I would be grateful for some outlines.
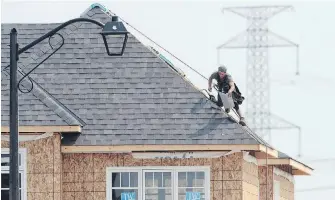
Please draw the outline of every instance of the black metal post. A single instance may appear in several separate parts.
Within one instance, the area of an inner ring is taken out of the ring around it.
[[[18,148],[18,95],[17,72],[18,49],[17,40],[17,32],[15,28],[13,28],[10,33],[10,176],[9,189],[10,187],[9,196],[9,200],[19,200],[19,183]]]

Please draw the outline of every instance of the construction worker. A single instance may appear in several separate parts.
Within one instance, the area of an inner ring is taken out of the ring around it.
[[[244,98],[241,94],[239,90],[233,80],[231,75],[227,73],[227,68],[224,66],[219,66],[217,72],[213,72],[209,78],[208,83],[208,89],[211,93],[212,89],[212,81],[214,78],[217,82],[218,88],[218,92],[222,92],[228,95],[228,97],[232,97],[234,102],[234,108],[238,114],[240,118],[240,122],[239,122],[242,126],[246,126],[245,120],[239,108],[239,105],[243,103]],[[221,107],[223,106],[223,104],[220,96],[218,93],[218,98],[217,105]],[[229,112],[229,109],[225,111]]]

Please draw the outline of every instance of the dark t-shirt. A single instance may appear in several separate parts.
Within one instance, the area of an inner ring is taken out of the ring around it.
[[[213,72],[210,77],[210,81],[211,80],[215,79],[217,81],[219,89],[219,91],[222,91],[222,88],[224,92],[228,92],[229,88],[230,88],[229,83],[229,82],[233,81],[233,79],[231,75],[227,73],[226,74],[223,79],[221,79],[218,73],[219,72]]]

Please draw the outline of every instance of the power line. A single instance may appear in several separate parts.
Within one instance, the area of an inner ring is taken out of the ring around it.
[[[217,48],[217,61],[220,65],[220,49],[234,49],[247,48],[247,72],[246,81],[247,85],[246,90],[247,95],[246,113],[253,131],[256,131],[261,137],[268,135],[271,144],[271,129],[276,129],[278,122],[280,122],[280,129],[284,128],[287,129],[301,129],[299,127],[290,123],[286,120],[280,120],[274,119],[274,115],[270,111],[270,91],[269,58],[268,56],[270,48],[277,47],[296,47],[296,65],[297,69],[296,74],[299,74],[299,45],[269,30],[268,25],[268,20],[274,16],[288,9],[292,8],[292,6],[253,6],[247,7],[233,7],[223,8],[222,12],[228,11],[238,15],[247,19],[247,29],[233,37],[223,44],[219,45]]]
[[[301,192],[299,193],[304,192],[319,191],[331,190],[335,190],[335,186],[321,186],[323,187],[308,188],[304,189],[296,190],[296,192]]]
[[[335,162],[335,158],[324,158],[320,159],[308,160],[303,161],[306,162]]]
[[[208,78],[207,78],[195,69],[193,68],[189,65],[180,59],[172,53],[157,43],[142,32],[141,31],[137,29],[122,18],[120,17],[118,18],[121,20],[130,27],[139,33],[147,39],[165,51],[179,61],[192,70],[205,79],[208,80]],[[109,11],[111,14],[116,15],[116,14],[110,11]]]

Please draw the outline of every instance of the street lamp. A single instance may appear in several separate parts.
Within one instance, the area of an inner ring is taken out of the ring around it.
[[[19,149],[18,140],[18,95],[19,83],[46,60],[62,47],[64,43],[64,38],[57,32],[63,28],[71,24],[78,22],[87,22],[95,24],[102,28],[103,28],[101,34],[103,38],[106,48],[108,56],[122,56],[125,48],[128,36],[128,32],[122,23],[123,22],[119,22],[117,17],[113,16],[111,22],[106,23],[106,25],[94,20],[86,18],[76,18],[68,21],[60,25],[34,41],[20,49],[17,43],[17,32],[15,28],[12,29],[10,33],[10,65],[7,67],[10,67],[10,187],[10,200],[19,200],[19,178],[18,155],[18,147]],[[19,55],[31,48],[45,39],[49,37],[49,43],[51,47],[50,38],[55,35],[59,35],[63,39],[63,43],[56,50],[40,63],[26,74],[23,74],[23,77],[18,82],[17,77],[17,62],[19,59]],[[110,48],[108,48],[108,44],[107,39],[108,36],[123,36],[124,38],[120,52],[112,53]]]
[[[103,38],[106,49],[108,55],[113,56],[119,56],[123,54],[124,50],[128,37],[128,32],[122,22],[118,21],[118,17],[117,16],[113,16],[112,19],[112,21],[106,23],[101,33],[101,34]],[[121,39],[123,35],[123,45],[121,51],[116,53],[112,53],[113,49],[114,48],[111,48],[107,40],[113,39],[119,39],[117,38],[121,36]]]

